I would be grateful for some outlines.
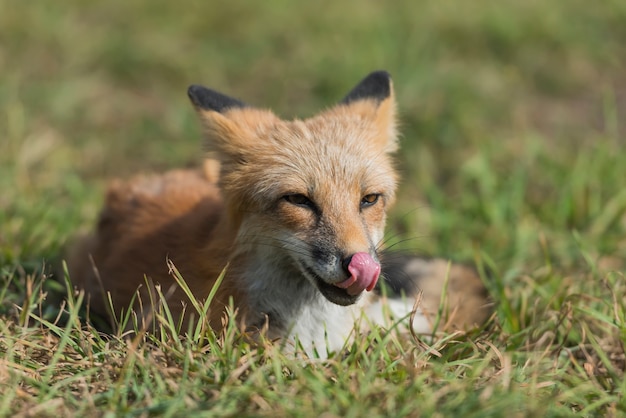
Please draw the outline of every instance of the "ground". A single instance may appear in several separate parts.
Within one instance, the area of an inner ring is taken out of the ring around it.
[[[289,2],[114,0],[105,2],[0,0],[0,219],[0,416],[593,416],[626,414],[624,369],[626,238],[626,125],[626,3],[616,0],[594,3],[575,1],[397,1]],[[188,84],[201,83],[288,117],[309,115],[338,101],[364,74],[386,68],[393,76],[401,116],[402,150],[397,157],[403,178],[397,204],[390,217],[388,236],[392,247],[428,255],[443,255],[477,265],[496,304],[494,315],[483,328],[466,333],[438,334],[424,339],[381,328],[361,338],[329,361],[305,363],[284,357],[270,346],[251,347],[234,328],[219,337],[199,328],[178,339],[164,317],[162,334],[124,340],[119,333],[99,333],[79,314],[83,296],[66,292],[62,271],[63,250],[70,239],[92,227],[109,178],[198,164],[202,147],[199,128],[185,94]],[[43,280],[54,272],[59,281]]]

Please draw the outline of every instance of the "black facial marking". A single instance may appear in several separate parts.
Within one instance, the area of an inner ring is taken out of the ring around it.
[[[347,95],[340,103],[347,104],[356,101],[366,99],[373,99],[380,102],[389,97],[391,93],[391,77],[389,73],[385,71],[377,71],[371,73],[367,76],[355,87]]]
[[[200,85],[191,85],[188,89],[188,95],[192,103],[197,107],[203,109],[216,111],[221,113],[232,108],[241,108],[246,107],[246,104],[241,101],[225,95],[213,90]]]
[[[326,251],[322,249],[317,246],[314,246],[311,251],[313,260],[326,260],[328,257],[327,251]]]

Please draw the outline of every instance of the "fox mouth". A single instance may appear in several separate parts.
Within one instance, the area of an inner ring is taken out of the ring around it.
[[[347,290],[326,282],[314,272],[309,266],[304,268],[308,276],[312,278],[317,289],[321,292],[323,296],[331,302],[343,306],[348,306],[356,303],[361,294],[353,295],[348,294]]]
[[[322,279],[313,269],[306,265],[302,266],[304,271],[312,278],[315,285],[320,292],[331,302],[343,306],[354,304],[359,298],[364,291],[371,291],[376,285],[380,272],[380,264],[371,257],[368,253],[361,252],[355,254],[349,258],[349,262],[346,268],[346,273],[350,276],[341,282],[333,283],[329,283]]]

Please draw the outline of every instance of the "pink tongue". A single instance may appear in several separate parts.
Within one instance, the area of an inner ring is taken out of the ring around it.
[[[364,290],[371,291],[377,283],[381,268],[379,264],[367,253],[363,252],[360,252],[353,255],[347,269],[352,274],[350,278],[342,282],[334,284],[336,286],[345,289],[349,295],[354,296],[358,295]]]

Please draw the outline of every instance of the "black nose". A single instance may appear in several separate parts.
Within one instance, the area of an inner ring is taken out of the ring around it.
[[[351,255],[346,257],[345,257],[342,262],[342,268],[349,278],[351,275],[351,274],[348,268],[352,259],[353,255]]]

